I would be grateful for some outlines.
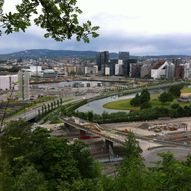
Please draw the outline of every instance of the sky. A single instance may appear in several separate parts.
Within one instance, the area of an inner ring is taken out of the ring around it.
[[[100,51],[107,50],[111,52],[129,51],[131,55],[154,55],[177,54],[184,54],[191,55],[191,27],[190,23],[191,13],[190,9],[191,5],[191,0],[88,0],[78,0],[78,6],[82,9],[83,13],[80,16],[80,21],[91,20],[93,25],[101,26],[98,32],[101,35],[95,39],[91,39],[91,43],[87,44],[73,40],[67,40],[63,42],[57,42],[52,39],[45,39],[43,36],[44,31],[35,26],[31,26],[25,33],[21,32],[8,35],[4,35],[0,37],[0,54],[29,49],[38,49],[71,50],[87,50]],[[4,11],[13,11],[16,4],[22,0],[5,0]]]

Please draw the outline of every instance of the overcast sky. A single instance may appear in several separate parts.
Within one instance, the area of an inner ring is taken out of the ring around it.
[[[88,45],[81,42],[77,42],[73,40],[67,41],[60,43],[50,39],[44,39],[42,30],[37,27],[33,26],[28,29],[26,33],[22,32],[0,37],[0,53],[4,53],[27,49],[38,49],[38,48],[74,50],[93,50],[98,51],[107,50],[111,52],[126,51],[130,51],[130,54],[135,55],[183,54],[187,54],[191,55],[191,26],[190,22],[191,14],[190,7],[191,9],[191,0],[88,0],[78,0],[78,5],[83,10],[83,14],[80,17],[81,20],[91,20],[94,25],[99,25],[100,27],[99,33],[100,37],[92,40]],[[4,9],[7,11],[14,10],[14,5],[21,0],[5,0],[5,4]]]

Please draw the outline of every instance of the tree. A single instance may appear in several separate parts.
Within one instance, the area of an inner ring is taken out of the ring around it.
[[[169,93],[171,93],[175,98],[180,97],[181,93],[181,89],[183,88],[183,85],[177,85],[175,86],[171,86],[169,89]]]
[[[83,39],[84,42],[89,42],[89,37],[90,35],[94,38],[98,36],[96,32],[99,28],[98,26],[92,26],[91,22],[89,21],[80,25],[78,17],[82,12],[76,5],[77,0],[24,0],[18,5],[16,5],[16,13],[9,12],[8,14],[3,13],[3,8],[4,0],[0,0],[0,36],[2,33],[9,34],[13,32],[17,32],[21,30],[24,31],[34,22],[34,24],[46,30],[44,37],[50,37],[58,41],[63,41],[66,39],[71,39],[75,34],[77,42]],[[33,15],[37,16],[33,18]]]
[[[96,162],[95,162],[90,154],[89,150],[87,148],[87,144],[86,146],[83,142],[77,141],[75,141],[73,145],[71,145],[72,154],[73,158],[77,161],[77,167],[79,170],[82,179],[83,178],[92,178],[92,179],[100,176],[100,171],[99,167]]]
[[[171,93],[167,92],[164,92],[160,94],[159,99],[160,102],[164,103],[168,102],[173,101],[173,95]]]
[[[37,128],[32,131],[30,127],[26,122],[20,121],[16,121],[11,123],[4,129],[4,133],[0,136],[0,147],[1,151],[0,160],[0,191],[6,191],[13,190],[22,191],[27,190],[43,191],[47,190],[52,191],[56,191],[62,185],[71,185],[75,186],[75,183],[82,183],[82,191],[86,184],[88,184],[90,189],[93,186],[100,174],[100,170],[84,144],[80,142],[70,143],[64,138],[60,137],[51,137],[47,129]],[[75,190],[72,186],[70,190]]]
[[[137,106],[142,106],[142,104],[144,109],[144,104],[146,107],[146,105],[148,106],[150,99],[150,94],[148,90],[147,89],[143,89],[140,95],[137,93],[135,97],[132,99],[131,99],[130,103],[131,105],[136,107]]]
[[[140,96],[140,104],[147,103],[150,101],[150,94],[148,90],[147,89],[143,89]]]
[[[135,107],[140,105],[140,97],[138,93],[137,93],[135,97],[132,99],[131,98],[130,104]]]
[[[134,166],[141,167],[139,166],[144,166],[143,161],[143,159],[141,155],[142,151],[142,150],[139,145],[138,141],[137,141],[133,132],[129,132],[126,140],[124,146],[125,151],[124,155],[124,159],[120,168],[120,173],[122,176],[126,176],[130,169]]]
[[[22,168],[22,173],[19,175],[15,177],[15,182],[13,188],[13,190],[22,191],[47,191],[47,184],[45,180],[44,179],[43,175],[36,170],[33,166],[27,166]]]

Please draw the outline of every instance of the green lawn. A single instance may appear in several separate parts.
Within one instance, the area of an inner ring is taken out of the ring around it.
[[[139,107],[134,107],[130,105],[130,100],[132,99],[127,99],[125,100],[121,100],[107,103],[103,105],[103,107],[109,109],[124,110],[130,110],[135,111],[139,110]]]
[[[191,93],[191,88],[187,87],[186,87],[182,89],[181,92],[182,93]]]
[[[136,111],[140,110],[140,107],[134,107],[130,105],[130,103],[131,99],[124,99],[126,100],[121,100],[107,103],[103,105],[104,108],[118,110],[127,110]],[[156,107],[165,107],[167,108],[171,106],[172,104],[177,103],[181,106],[189,105],[189,103],[178,102],[175,98],[172,102],[168,102],[164,104],[161,103],[158,99],[159,94],[153,94],[152,96],[151,94],[151,99],[150,104],[153,108]]]

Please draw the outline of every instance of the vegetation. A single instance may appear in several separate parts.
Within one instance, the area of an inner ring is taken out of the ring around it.
[[[85,42],[89,42],[89,37],[90,35],[95,38],[99,35],[95,32],[100,28],[97,26],[92,26],[90,20],[85,23],[79,24],[78,16],[83,12],[76,6],[77,0],[55,0],[57,1],[51,0],[23,0],[20,4],[16,5],[16,13],[9,12],[8,14],[3,13],[3,8],[4,0],[0,0],[0,35],[3,33],[9,34],[13,32],[17,32],[21,30],[24,31],[33,23],[38,26],[46,30],[45,36],[46,38],[50,37],[58,41],[62,41],[66,39],[71,39],[75,35],[78,42],[81,38]]]
[[[173,101],[174,97],[173,96],[170,92],[162,92],[159,97],[159,101],[164,104],[164,103]]]
[[[181,93],[181,89],[183,88],[183,85],[178,85],[174,86],[171,86],[169,89],[169,93],[173,95],[171,96],[175,96],[173,97],[176,98],[180,97]]]
[[[138,106],[140,106],[148,104],[150,100],[150,94],[147,89],[144,89],[142,90],[140,95],[137,93],[135,97],[136,98],[131,99],[130,104],[135,107]]]
[[[62,138],[51,137],[47,130],[38,128],[33,131],[30,130],[30,125],[23,121],[9,123],[4,130],[4,134],[0,138],[0,146],[1,150],[0,161],[0,190],[5,191],[19,190],[26,191],[26,190],[33,191],[37,190],[42,191],[49,190],[47,191],[64,190],[72,190],[72,187],[81,182],[85,185],[85,182],[94,182],[99,176],[99,169],[97,165],[90,155],[89,152],[84,144],[78,141],[71,145],[66,139]]]
[[[103,107],[109,109],[124,110],[136,111],[139,110],[139,107],[135,107],[130,104],[131,100],[132,99],[127,99],[123,100],[120,100],[107,103],[103,105]]]
[[[19,121],[9,123],[4,130],[4,134],[1,135],[0,140],[0,147],[1,151],[0,160],[0,191],[27,191],[111,191],[146,191],[157,191],[162,190],[175,191],[179,190],[184,191],[189,191],[191,186],[191,156],[188,156],[184,162],[176,160],[171,153],[160,153],[161,161],[157,162],[155,166],[151,168],[145,166],[144,161],[141,155],[142,151],[133,133],[129,131],[124,147],[124,159],[119,167],[116,171],[115,177],[110,177],[101,174],[99,166],[90,155],[90,154],[86,146],[82,142],[76,141],[72,144],[63,138],[51,137],[47,130],[38,128],[31,132],[30,125],[23,121]]]
[[[182,89],[181,92],[182,93],[191,93],[191,88],[190,87],[186,87]]]
[[[90,113],[91,113],[92,117],[91,118],[93,122],[101,123],[105,123],[124,122],[139,121],[152,120],[157,119],[163,117],[169,117],[173,118],[182,117],[186,117],[191,116],[191,105],[187,103],[180,104],[177,102],[172,102],[170,105],[168,101],[166,104],[162,104],[158,101],[155,100],[155,107],[144,108],[140,110],[134,111],[129,113],[125,112],[118,112],[109,114],[105,112],[101,115],[96,114],[92,112],[87,112],[86,113],[82,112],[75,112],[75,115],[81,118],[88,120],[89,118]]]

